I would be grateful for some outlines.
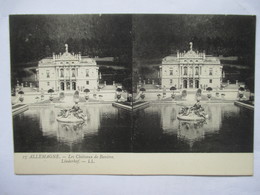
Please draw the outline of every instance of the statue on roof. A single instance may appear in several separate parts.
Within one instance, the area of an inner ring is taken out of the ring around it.
[[[65,50],[67,54],[68,52],[68,44],[65,44]]]
[[[188,43],[190,44],[190,49],[192,52],[193,43],[192,42]]]

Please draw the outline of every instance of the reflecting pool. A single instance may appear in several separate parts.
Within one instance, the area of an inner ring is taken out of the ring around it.
[[[153,105],[145,110],[141,110],[134,115],[135,128],[134,133],[134,146],[133,148],[135,152],[253,152],[253,127],[254,111],[238,107],[231,104],[206,104],[201,106],[205,107],[205,111],[210,117],[204,121],[184,121],[177,119],[177,115],[182,106],[170,105]]]
[[[61,108],[49,107],[34,107],[23,113],[13,118],[15,149],[16,152],[94,152],[129,152],[132,150],[131,137],[131,114],[124,110],[119,110],[109,105],[101,104],[103,105],[95,105],[81,106],[82,110],[88,117],[87,121],[83,123],[62,123],[57,121],[56,118]]]
[[[235,106],[232,104],[209,104],[203,105],[210,118],[204,121],[182,121],[177,119],[177,114],[182,106],[166,104],[165,105],[151,104],[148,108],[131,113],[131,112],[119,109],[107,104],[98,105],[93,103],[92,105],[82,106],[83,112],[88,116],[88,120],[83,123],[63,123],[57,122],[56,118],[61,108],[57,108],[53,106],[37,107],[32,107],[24,113],[17,115],[13,117],[14,139],[15,152],[253,152],[253,111]]]

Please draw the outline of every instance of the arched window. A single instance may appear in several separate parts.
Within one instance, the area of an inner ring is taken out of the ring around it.
[[[60,77],[64,77],[64,69],[60,69]]]
[[[73,77],[77,76],[75,74],[75,68],[72,68],[72,77]]]
[[[192,75],[193,73],[193,68],[194,67],[190,66],[189,75]]]
[[[199,67],[195,67],[195,75],[199,75]]]
[[[187,72],[187,67],[184,67],[184,75],[185,75],[189,74]]]

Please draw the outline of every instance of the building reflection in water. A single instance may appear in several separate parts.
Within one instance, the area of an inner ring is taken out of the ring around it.
[[[73,144],[82,141],[82,140],[84,137],[84,130],[85,123],[66,123],[58,122],[58,126],[57,137],[58,141],[66,143],[70,145],[71,144]]]
[[[178,113],[181,108],[181,106],[162,106],[161,109],[161,121],[162,125],[163,133],[168,134],[173,134],[177,135],[178,139],[187,142],[191,147],[195,141],[203,140],[206,134],[214,134],[218,133],[221,128],[223,116],[222,117],[223,110],[223,108],[225,113],[228,109],[228,112],[230,112],[230,108],[234,109],[233,105],[232,107],[227,106],[221,106],[218,104],[213,104],[207,105],[209,104],[205,105],[201,105],[204,107],[205,111],[209,116],[208,120],[198,122],[194,121],[186,121],[178,120],[177,117]]]
[[[90,105],[92,106],[82,106],[83,112],[87,115],[88,119],[83,123],[62,123],[57,121],[56,118],[61,108],[55,108],[54,106],[50,107],[44,107],[33,109],[34,115],[36,112],[38,116],[39,114],[40,129],[42,132],[43,136],[52,137],[56,137],[58,141],[70,145],[74,143],[78,143],[82,141],[86,135],[93,135],[98,134],[99,129],[101,120],[105,121],[105,119],[109,119],[114,116],[117,111],[109,105],[94,105],[96,106]],[[27,113],[30,115],[33,113]]]
[[[177,132],[177,135],[178,139],[182,140],[188,143],[190,147],[192,147],[194,143],[194,142],[198,141],[203,140],[203,139],[205,135],[205,130],[203,127],[206,122],[205,120],[201,121],[184,121],[180,120],[179,123],[179,128]]]

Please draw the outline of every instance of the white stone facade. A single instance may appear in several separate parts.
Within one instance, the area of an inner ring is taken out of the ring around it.
[[[161,85],[168,88],[174,86],[177,88],[181,88],[193,89],[200,88],[204,89],[208,87],[217,88],[221,86],[222,80],[222,70],[223,66],[221,65],[220,61],[217,57],[209,56],[205,55],[205,52],[201,53],[193,51],[192,47],[192,43],[190,43],[190,50],[187,52],[179,53],[178,51],[176,56],[168,56],[163,59],[160,68]]]
[[[99,76],[98,69],[99,69],[95,60],[91,58],[83,56],[79,53],[80,54],[72,54],[68,52],[68,46],[69,45],[65,44],[66,49],[65,53],[56,55],[54,53],[52,58],[45,58],[39,61],[37,73],[39,82],[39,90],[46,90],[53,89],[56,91],[73,91],[77,90],[82,91],[87,88],[90,89],[97,89],[99,81]]]

